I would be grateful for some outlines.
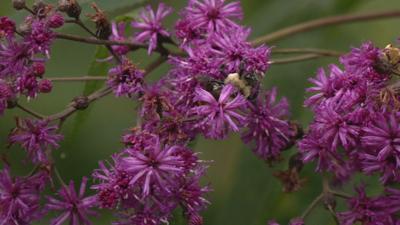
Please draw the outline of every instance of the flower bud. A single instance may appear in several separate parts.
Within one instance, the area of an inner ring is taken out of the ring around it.
[[[83,110],[87,108],[89,105],[89,100],[87,96],[78,96],[73,99],[74,107],[79,110]]]
[[[33,74],[37,77],[42,77],[45,72],[45,64],[42,62],[36,62],[32,64],[32,68]]]
[[[52,89],[52,82],[49,80],[46,79],[39,81],[39,91],[42,93],[50,93]]]
[[[58,9],[62,12],[64,12],[70,17],[78,19],[81,13],[81,7],[76,0],[60,0],[59,3]]]
[[[49,17],[48,22],[49,27],[54,28],[59,28],[63,26],[64,24],[64,17],[59,13],[55,13],[53,14]]]
[[[19,10],[21,10],[25,8],[26,7],[26,3],[25,0],[12,0],[12,4],[14,8],[14,9]]]

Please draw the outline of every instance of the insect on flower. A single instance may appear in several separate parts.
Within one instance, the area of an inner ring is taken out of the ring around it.
[[[379,61],[376,66],[376,68],[379,72],[383,72],[390,73],[400,76],[400,49],[392,46],[392,44],[388,44],[383,50]]]
[[[231,84],[240,90],[241,93],[247,98],[251,99],[256,98],[258,94],[257,92],[259,81],[258,81],[256,76],[251,74],[242,75],[241,73],[231,73],[225,78],[224,83],[227,84]]]

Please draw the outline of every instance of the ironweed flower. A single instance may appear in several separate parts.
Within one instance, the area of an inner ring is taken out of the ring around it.
[[[214,139],[222,139],[226,137],[228,131],[231,130],[235,132],[238,132],[240,128],[245,122],[245,116],[241,115],[240,112],[248,101],[241,95],[237,93],[233,98],[232,95],[236,92],[234,85],[225,85],[217,99],[209,92],[199,87],[196,88],[196,99],[200,105],[193,108],[192,111],[194,115],[200,117],[199,121],[196,126],[200,128],[205,136]]]
[[[56,133],[58,126],[49,125],[49,121],[41,120],[17,119],[17,127],[11,133],[9,137],[10,144],[19,144],[27,151],[29,159],[34,162],[40,162],[42,163],[47,162],[47,157],[45,153],[46,149],[47,151],[49,147],[58,148],[59,144],[57,143],[64,139],[62,135]]]
[[[51,225],[58,225],[63,223],[69,219],[71,225],[82,225],[80,224],[88,225],[92,224],[88,217],[96,215],[96,212],[90,209],[97,205],[97,200],[95,196],[84,197],[87,182],[87,178],[83,176],[79,192],[75,192],[74,182],[71,180],[68,186],[63,186],[58,192],[59,199],[51,197],[46,198],[48,201],[46,205],[46,209],[50,211],[61,211],[61,215],[51,220]]]
[[[191,26],[195,29],[199,29],[210,32],[223,30],[225,28],[229,28],[239,26],[231,19],[237,19],[241,20],[243,17],[243,13],[239,2],[234,2],[226,4],[224,0],[190,0],[189,3],[184,12],[186,19],[190,21]]]
[[[287,119],[289,111],[286,98],[276,102],[277,93],[277,89],[273,88],[271,91],[259,96],[255,102],[249,102],[247,105],[250,111],[246,116],[246,122],[248,129],[241,135],[245,143],[255,142],[255,147],[253,150],[256,155],[265,160],[270,160],[277,159],[283,149],[288,146],[291,139],[294,135],[294,133]]]
[[[130,97],[141,92],[143,88],[143,81],[144,75],[143,71],[139,70],[130,60],[124,59],[122,63],[113,68],[109,69],[109,78],[107,82],[109,87],[113,88],[115,95],[119,97],[124,96]]]
[[[12,177],[8,167],[4,167],[0,172],[0,224],[8,224],[12,225],[25,224],[30,224],[34,220],[42,218],[43,214],[40,207],[40,192],[41,190],[37,184],[40,183],[45,183],[41,176],[34,176],[26,178],[24,177]]]
[[[149,6],[146,7],[144,11],[140,12],[139,21],[135,21],[131,23],[132,27],[143,30],[135,35],[135,40],[142,43],[147,41],[149,45],[148,50],[149,55],[156,49],[159,42],[162,38],[166,38],[170,36],[169,32],[164,29],[162,24],[162,20],[167,16],[172,13],[172,8],[169,7],[162,3],[160,3],[156,12]]]

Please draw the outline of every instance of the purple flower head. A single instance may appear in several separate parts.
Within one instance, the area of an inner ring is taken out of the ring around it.
[[[132,178],[129,183],[132,186],[141,188],[143,198],[147,196],[153,192],[154,188],[157,188],[165,192],[170,192],[170,188],[175,178],[187,173],[189,168],[196,165],[191,165],[188,169],[185,160],[184,153],[191,151],[183,146],[165,146],[164,148],[157,137],[154,142],[139,151],[134,149],[126,149],[127,156],[121,158],[118,164],[117,168],[126,171]]]
[[[250,33],[250,29],[238,28],[237,29],[227,30],[223,30],[214,33],[210,36],[209,40],[211,47],[210,51],[219,63],[224,65],[227,73],[233,73],[238,72],[243,69],[247,73],[252,73],[263,74],[268,69],[269,65],[269,61],[270,49],[264,46],[260,46],[256,48],[252,48],[251,44],[246,41],[246,40]]]
[[[358,222],[362,224],[369,225],[376,225],[380,224],[385,225],[394,224],[392,220],[391,215],[386,212],[382,207],[382,204],[378,204],[378,198],[372,198],[367,196],[365,192],[365,188],[366,187],[362,186],[357,188],[357,196],[354,197],[348,200],[349,211],[338,213],[339,219],[342,225],[352,225]]]
[[[10,87],[4,80],[0,79],[0,115],[3,115],[4,112],[7,107],[8,104],[7,103],[10,98],[14,95]]]
[[[146,7],[145,10],[140,13],[139,21],[135,21],[131,24],[133,28],[136,28],[142,30],[141,32],[135,35],[135,40],[142,43],[148,41],[149,45],[148,50],[148,54],[150,55],[152,51],[156,49],[161,37],[169,37],[170,35],[163,27],[162,20],[172,12],[172,8],[167,6],[162,3],[160,3],[156,12],[149,6]]]
[[[14,37],[15,29],[16,31],[15,22],[11,20],[7,17],[0,17],[0,39],[2,39],[4,37],[10,38]]]
[[[394,180],[398,181],[400,177],[398,171],[400,167],[400,126],[399,128],[400,117],[399,113],[378,113],[375,118],[369,125],[363,128],[362,144],[366,149],[367,153],[360,153],[364,159],[364,171],[369,173],[375,171],[382,172],[382,181],[386,183]]]
[[[209,92],[199,87],[196,88],[196,99],[200,105],[191,109],[192,113],[200,118],[196,126],[201,129],[206,137],[216,139],[222,139],[226,137],[228,131],[231,130],[235,132],[238,132],[240,128],[245,122],[246,118],[239,113],[247,103],[247,100],[240,94],[236,93],[234,86],[229,84],[224,86],[222,89],[218,99],[217,99]]]
[[[186,19],[190,21],[191,26],[194,29],[200,29],[206,32],[220,31],[221,30],[238,26],[232,19],[243,19],[243,13],[239,2],[235,2],[229,3],[225,5],[223,0],[190,0],[188,5],[185,11]]]
[[[38,77],[36,77],[32,72],[28,72],[19,76],[16,83],[17,87],[17,91],[22,94],[26,95],[27,97],[34,98],[36,97],[40,90],[39,89],[39,84]]]
[[[3,224],[17,225],[22,224],[30,224],[34,220],[39,219],[43,216],[40,210],[40,191],[37,185],[35,185],[37,176],[29,177],[30,178],[18,177],[12,178],[7,167],[0,171],[0,223]]]
[[[379,59],[380,53],[381,55],[381,50],[375,47],[372,42],[364,42],[360,48],[353,48],[350,53],[340,58],[340,62],[345,66],[346,71],[355,75],[360,76],[371,78],[377,77],[377,78],[381,77],[374,69]]]
[[[331,103],[327,103],[319,106],[316,110],[315,121],[311,126],[317,132],[322,133],[321,138],[323,138],[326,143],[331,143],[331,148],[335,149],[340,146],[342,146],[347,150],[349,150],[357,145],[359,135],[361,129],[360,125],[353,120],[352,113],[347,113],[347,114],[340,112],[341,110],[340,105],[336,106]]]
[[[10,77],[14,77],[19,75],[25,72],[28,65],[32,56],[28,51],[30,47],[25,43],[19,43],[12,39],[7,41],[7,43],[0,43],[0,78]]]
[[[125,58],[121,64],[109,70],[109,78],[107,82],[109,87],[113,88],[114,92],[116,96],[126,96],[130,97],[141,92],[143,88],[143,82],[144,75],[143,71],[139,70],[132,62]]]
[[[41,53],[49,57],[50,49],[50,47],[55,37],[54,33],[46,22],[42,20],[33,20],[31,25],[31,29],[30,33],[26,36],[24,40],[26,44],[30,46],[30,52],[33,54]]]
[[[90,209],[97,205],[97,200],[95,196],[84,197],[87,182],[87,178],[83,177],[81,185],[78,193],[75,191],[74,182],[71,180],[68,186],[63,186],[58,192],[59,199],[48,197],[48,201],[46,205],[46,209],[50,211],[60,211],[61,215],[51,220],[51,225],[59,225],[63,223],[69,219],[71,225],[88,225],[92,224],[87,217],[96,215],[95,211]]]
[[[185,50],[189,57],[184,58],[178,57],[171,57],[171,64],[175,65],[179,69],[183,71],[187,74],[191,74],[193,76],[200,74],[219,79],[224,79],[226,75],[223,70],[222,66],[220,63],[221,59],[217,60],[215,59],[213,54],[210,49],[211,47],[207,44],[203,45],[191,47],[185,47]]]
[[[307,134],[303,139],[298,142],[298,146],[299,150],[302,154],[303,161],[306,163],[317,160],[317,164],[316,171],[321,172],[328,171],[334,173],[336,177],[340,180],[344,180],[348,178],[351,172],[351,168],[348,161],[344,161],[344,156],[335,149],[331,149],[331,143],[327,143],[321,138],[321,134],[317,134],[316,132],[312,132]]]
[[[318,105],[323,101],[330,98],[334,96],[335,92],[333,85],[332,79],[334,71],[336,71],[336,66],[332,67],[331,68],[331,73],[329,77],[327,77],[324,69],[320,68],[317,73],[317,77],[315,78],[310,78],[309,81],[317,86],[309,88],[307,88],[307,92],[316,92],[313,96],[309,97],[305,102],[305,105],[309,107],[314,107]]]
[[[184,47],[189,43],[193,41],[194,40],[200,40],[202,37],[202,32],[199,31],[201,30],[195,29],[193,28],[190,20],[183,18],[185,19],[180,19],[176,22],[175,27],[175,32],[177,37],[182,40],[181,46]]]
[[[248,103],[249,113],[246,118],[246,122],[248,129],[243,133],[242,138],[245,143],[255,142],[255,147],[253,150],[256,155],[265,160],[272,160],[277,158],[285,147],[287,147],[293,136],[294,132],[287,120],[288,114],[288,104],[286,98],[276,102],[277,90],[278,89],[274,88],[263,96],[260,95],[254,103]]]
[[[99,203],[102,208],[115,208],[120,201],[122,199],[129,195],[129,184],[131,177],[124,171],[116,169],[114,165],[112,165],[108,169],[103,162],[99,162],[99,169],[95,170],[92,176],[100,182],[92,186],[91,188],[97,191],[97,198]],[[117,161],[117,157],[115,155],[113,158],[114,163]]]
[[[200,216],[199,212],[205,209],[210,203],[205,197],[206,194],[212,190],[209,186],[201,186],[200,180],[205,173],[205,167],[201,167],[195,169],[193,174],[187,177],[180,177],[176,183],[175,191],[176,190],[175,195],[180,204],[180,205],[184,207],[185,213],[188,217],[190,221],[190,216]]]
[[[19,143],[28,153],[29,159],[36,163],[37,162],[47,162],[47,157],[45,152],[49,147],[58,148],[59,144],[57,143],[62,140],[63,136],[56,133],[58,128],[57,126],[50,126],[48,121],[42,120],[17,119],[17,126],[11,133],[9,137],[10,144]]]
[[[120,23],[113,22],[111,26],[112,30],[112,34],[109,38],[114,41],[126,41],[127,39],[125,36],[125,26],[126,26],[124,22],[118,22]],[[126,55],[130,50],[131,49],[127,46],[121,45],[113,45],[112,48],[116,54],[121,55]]]

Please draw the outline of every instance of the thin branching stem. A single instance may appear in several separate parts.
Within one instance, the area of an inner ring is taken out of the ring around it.
[[[50,78],[48,79],[54,82],[67,82],[84,81],[103,81],[108,79],[107,77],[103,76],[83,76],[79,77],[56,77]]]
[[[288,27],[268,34],[264,36],[259,37],[252,41],[252,44],[255,46],[265,43],[269,43],[286,38],[287,37],[292,37],[293,35],[301,33],[319,28],[328,26],[333,25],[349,23],[361,21],[365,21],[381,19],[389,18],[400,17],[400,10],[390,10],[390,11],[362,13],[358,14],[342,15],[327,17],[309,21]]]
[[[41,119],[45,118],[45,116],[40,114],[41,113],[38,113],[31,109],[25,106],[20,105],[22,104],[17,103],[16,107],[17,105],[17,109],[18,108],[27,113],[37,118],[37,119]]]

